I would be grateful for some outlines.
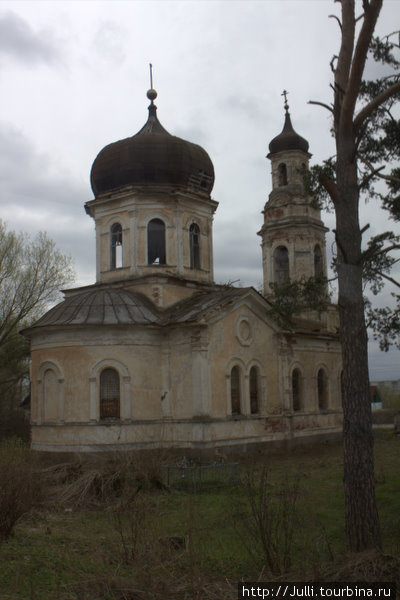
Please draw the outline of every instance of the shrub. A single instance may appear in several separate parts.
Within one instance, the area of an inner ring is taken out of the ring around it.
[[[33,506],[39,501],[41,494],[41,488],[40,479],[34,465],[33,455],[28,446],[15,437],[0,443],[0,541],[6,540],[12,535],[14,527],[22,516],[30,511]]]
[[[294,550],[294,536],[298,523],[297,503],[299,496],[299,486],[297,482],[291,484],[286,480],[282,482],[280,486],[276,487],[270,483],[268,469],[264,467],[258,475],[251,471],[245,478],[244,487],[250,511],[246,519],[246,512],[240,516],[244,517],[243,523],[246,530],[246,537],[245,546],[253,558],[257,561],[261,555],[264,560],[264,565],[273,575],[280,575],[285,572],[291,567]]]

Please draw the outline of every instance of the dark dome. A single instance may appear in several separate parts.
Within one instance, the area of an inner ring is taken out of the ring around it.
[[[293,150],[300,150],[306,153],[308,152],[309,146],[308,142],[294,131],[291,121],[289,112],[286,112],[284,128],[281,133],[272,140],[269,145],[270,154],[274,154],[282,151]]]
[[[95,196],[103,192],[107,192],[126,185],[137,185],[141,186],[166,184],[183,188],[191,187],[210,194],[214,183],[214,170],[212,162],[205,150],[200,146],[171,135],[164,129],[158,120],[155,106],[152,101],[149,107],[149,118],[143,128],[134,136],[110,144],[103,148],[94,161],[91,172],[91,186]]]

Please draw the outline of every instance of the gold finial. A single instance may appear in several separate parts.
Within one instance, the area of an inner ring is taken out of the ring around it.
[[[151,101],[153,103],[157,96],[157,94],[156,90],[153,89],[153,80],[152,65],[153,64],[149,63],[150,71],[150,88],[147,92],[147,96]]]

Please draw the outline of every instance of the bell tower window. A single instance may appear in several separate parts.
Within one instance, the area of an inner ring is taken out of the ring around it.
[[[151,265],[155,264],[164,265],[166,264],[166,252],[165,229],[165,223],[160,219],[155,218],[151,220],[148,224],[147,235],[148,233],[148,264]]]
[[[287,173],[287,167],[285,163],[281,163],[278,167],[278,185],[281,186],[285,186],[288,184]]]
[[[197,224],[193,223],[190,227],[189,231],[190,251],[190,269],[200,269],[200,230]]]
[[[289,259],[287,247],[280,246],[275,249],[273,256],[274,264],[274,282],[278,285],[283,285],[289,281]]]
[[[111,228],[111,269],[122,268],[122,226],[118,223],[114,223]]]

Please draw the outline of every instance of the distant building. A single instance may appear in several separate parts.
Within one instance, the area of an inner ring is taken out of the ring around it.
[[[371,385],[379,387],[389,387],[395,391],[396,391],[400,392],[400,379],[396,379],[398,380],[383,380],[371,382]]]
[[[377,410],[382,408],[382,399],[380,395],[379,390],[376,385],[370,385],[369,392],[370,390],[370,399],[372,410]]]
[[[261,230],[264,288],[263,296],[254,289],[215,284],[213,274],[213,220],[218,204],[211,196],[214,180],[214,167],[207,153],[199,146],[169,134],[157,119],[154,90],[149,90],[149,118],[137,135],[108,145],[99,153],[92,166],[91,182],[94,198],[85,204],[86,213],[94,219],[96,228],[96,284],[65,291],[65,299],[24,332],[31,342],[31,395],[32,447],[39,450],[70,451],[170,447],[202,449],[224,446],[245,446],[292,438],[328,435],[339,431],[342,421],[340,390],[341,358],[336,307],[330,306],[322,314],[304,313],[293,330],[280,327],[270,318],[269,285],[327,273],[324,226],[319,211],[304,189],[303,176],[309,161],[308,142],[293,130],[287,104],[283,131],[269,145],[272,170],[272,191],[263,211],[264,221]]]

